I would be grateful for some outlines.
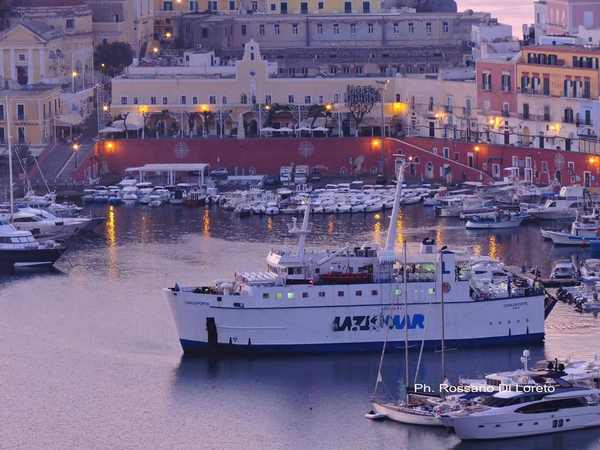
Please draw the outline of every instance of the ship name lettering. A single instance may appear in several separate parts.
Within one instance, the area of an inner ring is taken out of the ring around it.
[[[423,314],[403,315],[397,314],[393,315],[382,316],[378,315],[374,316],[367,316],[363,315],[342,317],[336,316],[333,321],[333,331],[363,331],[380,329],[386,327],[390,329],[396,329],[400,330],[405,328],[407,323],[408,329],[425,328],[425,317]]]

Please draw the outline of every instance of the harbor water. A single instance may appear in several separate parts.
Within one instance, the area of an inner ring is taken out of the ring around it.
[[[600,449],[600,429],[489,443],[463,443],[443,430],[368,421],[363,416],[376,379],[379,353],[261,357],[241,357],[221,359],[183,358],[172,316],[160,289],[175,284],[198,284],[231,277],[235,271],[264,269],[264,258],[271,247],[295,243],[286,232],[290,216],[240,218],[219,208],[191,208],[168,206],[160,208],[136,207],[104,207],[94,209],[108,218],[96,234],[79,237],[52,271],[33,271],[0,278],[0,448],[37,448],[283,449],[443,449],[450,448],[495,449]],[[403,207],[398,226],[398,243],[432,237],[442,244],[467,246],[476,254],[496,256],[509,264],[539,268],[542,274],[548,274],[552,260],[575,253],[587,257],[583,250],[556,249],[541,239],[538,225],[530,224],[511,230],[495,232],[467,232],[460,220],[435,218],[433,209],[418,205]],[[556,357],[590,358],[600,350],[600,320],[559,303],[546,323],[546,344],[531,348],[532,360]],[[387,213],[343,215],[314,215],[309,245],[329,247],[385,241]],[[449,380],[520,367],[521,347],[497,347],[469,349],[448,349],[447,358]],[[394,395],[404,371],[403,354],[388,354],[383,369],[385,392]],[[430,351],[425,354],[419,379],[434,385],[440,381],[440,352]],[[416,366],[418,348],[411,351],[411,369]]]

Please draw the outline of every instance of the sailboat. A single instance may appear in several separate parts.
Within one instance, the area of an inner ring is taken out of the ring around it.
[[[7,110],[8,148],[9,178],[10,214],[7,220],[0,220],[0,270],[12,270],[17,267],[29,266],[50,265],[57,261],[65,250],[65,248],[53,241],[40,242],[35,239],[30,231],[19,231],[11,223],[15,213],[14,206],[12,153],[9,103],[7,97],[5,103]]]
[[[403,390],[404,398],[397,402],[384,402],[375,398],[379,385],[383,382],[382,369],[386,348],[387,341],[384,341],[378,369],[378,373],[371,404],[373,409],[364,417],[374,420],[388,419],[400,423],[427,426],[444,426],[436,412],[436,408],[443,403],[445,398],[435,395],[411,392],[408,387],[409,381],[409,346],[408,327],[405,327],[404,343],[405,361],[405,370]],[[445,348],[444,325],[444,306],[443,255],[446,247],[442,247],[439,252],[440,257],[439,264],[441,303],[441,310],[442,332],[441,336],[442,370],[442,376],[445,384]],[[397,220],[399,203],[397,194],[393,207],[390,228],[386,241],[386,251],[393,254],[396,235],[395,224]],[[405,317],[409,318],[408,304],[407,269],[407,248],[406,241],[404,241],[403,256],[404,260],[403,269],[404,305]],[[400,158],[397,178],[398,182],[397,189],[401,189],[404,176],[405,161]],[[419,367],[422,356],[424,341],[423,339],[419,356]],[[417,368],[415,379],[418,374]]]

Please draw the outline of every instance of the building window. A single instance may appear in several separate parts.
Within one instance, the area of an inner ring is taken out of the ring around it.
[[[544,107],[544,121],[548,121],[547,122],[551,120],[551,113],[550,106],[546,105]]]
[[[139,97],[135,96],[133,98],[133,104],[136,105],[138,104],[138,98]]]
[[[564,111],[564,122],[567,123],[573,123],[574,121],[574,116],[573,109],[569,108],[566,108]]]
[[[163,95],[162,100],[163,105],[167,105],[168,103],[168,97],[164,96]]]
[[[323,291],[319,291],[318,296],[323,298],[324,297],[326,296],[326,293]]]
[[[240,98],[240,103],[243,104],[247,104],[248,102],[248,98],[246,94],[242,94]]]
[[[5,120],[4,117],[4,105],[0,105],[0,120]],[[45,111],[45,106],[46,106],[44,103],[44,113]]]
[[[298,24],[293,24],[292,27],[292,31],[294,35],[298,35],[298,28],[299,30]]]
[[[449,31],[449,23],[447,22],[443,22],[443,31],[444,33],[448,33]]]
[[[414,23],[410,22],[408,24],[408,29],[409,33],[414,33]]]
[[[278,24],[274,24],[274,33],[275,35],[279,35],[280,33],[280,25]]]
[[[270,104],[272,103],[272,99],[271,95],[267,94],[266,96],[265,94],[265,104]]]
[[[333,24],[333,33],[335,34],[339,34],[339,24]]]
[[[368,26],[368,33],[373,33],[374,29],[374,27],[372,23],[369,23]]]
[[[344,5],[344,12],[347,13],[352,13],[352,2],[345,2]]]
[[[156,98],[155,96],[151,96],[150,98],[150,102],[153,106],[154,105],[157,103]]]
[[[189,10],[192,12],[197,12],[198,10],[198,1],[196,0],[190,0],[189,3]]]
[[[311,103],[311,96],[305,96],[304,103],[310,105]]]
[[[356,24],[357,23],[351,23],[350,26],[350,30],[352,34],[355,34],[357,29]]]
[[[265,34],[265,26],[264,24],[260,24],[259,27],[259,35],[264,36]]]
[[[241,27],[241,35],[245,36],[247,33],[247,28],[246,24],[242,24]]]
[[[370,12],[370,2],[366,1],[364,1],[363,4],[363,13],[365,14],[369,14]]]
[[[181,104],[184,105],[188,102],[187,101],[186,96],[181,96]]]
[[[503,92],[510,92],[511,90],[511,78],[510,74],[502,74],[501,79],[501,87]]]
[[[343,297],[344,295],[344,291],[337,291],[337,296],[339,297]]]
[[[258,2],[256,1],[252,1],[251,6],[252,11],[257,11],[258,9]]]
[[[306,2],[301,2],[300,6],[300,10],[301,14],[308,14],[308,3]]]
[[[317,33],[319,34],[323,34],[323,26],[320,22],[318,25],[317,23]]]
[[[585,125],[590,126],[591,126],[591,111],[589,110],[585,110]]]
[[[269,299],[269,293],[263,293],[262,296],[263,299]]]
[[[216,96],[212,95],[214,96],[209,96],[209,103],[214,105],[215,103],[216,105]]]
[[[429,34],[431,34],[432,30],[432,26],[430,22],[427,22],[426,25],[426,32]]]
[[[487,91],[491,91],[492,89],[492,77],[491,73],[487,72],[483,72],[485,73],[482,73],[482,90]]]
[[[521,106],[523,107],[523,111],[522,113],[523,119],[528,120],[529,118],[529,104],[527,103],[525,103]]]
[[[280,13],[283,14],[287,14],[288,12],[288,6],[287,2],[281,2],[280,5]]]
[[[123,105],[127,105],[128,101],[128,98],[126,96],[122,96],[121,99],[121,104]]]
[[[222,98],[222,105],[226,105],[227,103],[227,98],[228,97],[224,96]]]
[[[271,4],[271,11],[276,11],[276,4]]]
[[[18,134],[18,143],[20,144],[24,144],[26,143],[25,134],[25,128],[23,127],[19,127],[17,128]]]
[[[399,33],[399,23],[395,22],[397,23],[393,23],[393,33]]]
[[[65,25],[66,29],[74,29],[75,25],[75,23],[74,19],[70,18],[71,19],[66,19],[66,23]]]
[[[318,9],[320,10],[324,9],[324,2],[319,2],[318,5]]]
[[[4,144],[5,142],[5,131],[3,127],[0,127],[0,143]]]
[[[230,0],[229,3],[229,10],[233,11],[234,10],[236,9],[235,1],[234,0]]]
[[[289,95],[288,98],[288,104],[294,104],[295,102],[295,100],[294,95]]]
[[[172,1],[168,0],[167,1],[163,1],[163,10],[166,11],[172,11],[173,9],[173,5]]]

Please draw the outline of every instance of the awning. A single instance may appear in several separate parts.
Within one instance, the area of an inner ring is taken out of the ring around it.
[[[99,129],[99,133],[111,133],[121,132],[125,131],[121,128],[119,128],[111,126],[108,126],[104,128],[100,130]]]
[[[56,121],[56,126],[76,126],[82,123],[84,119],[81,115],[73,112],[68,112],[57,116]]]

